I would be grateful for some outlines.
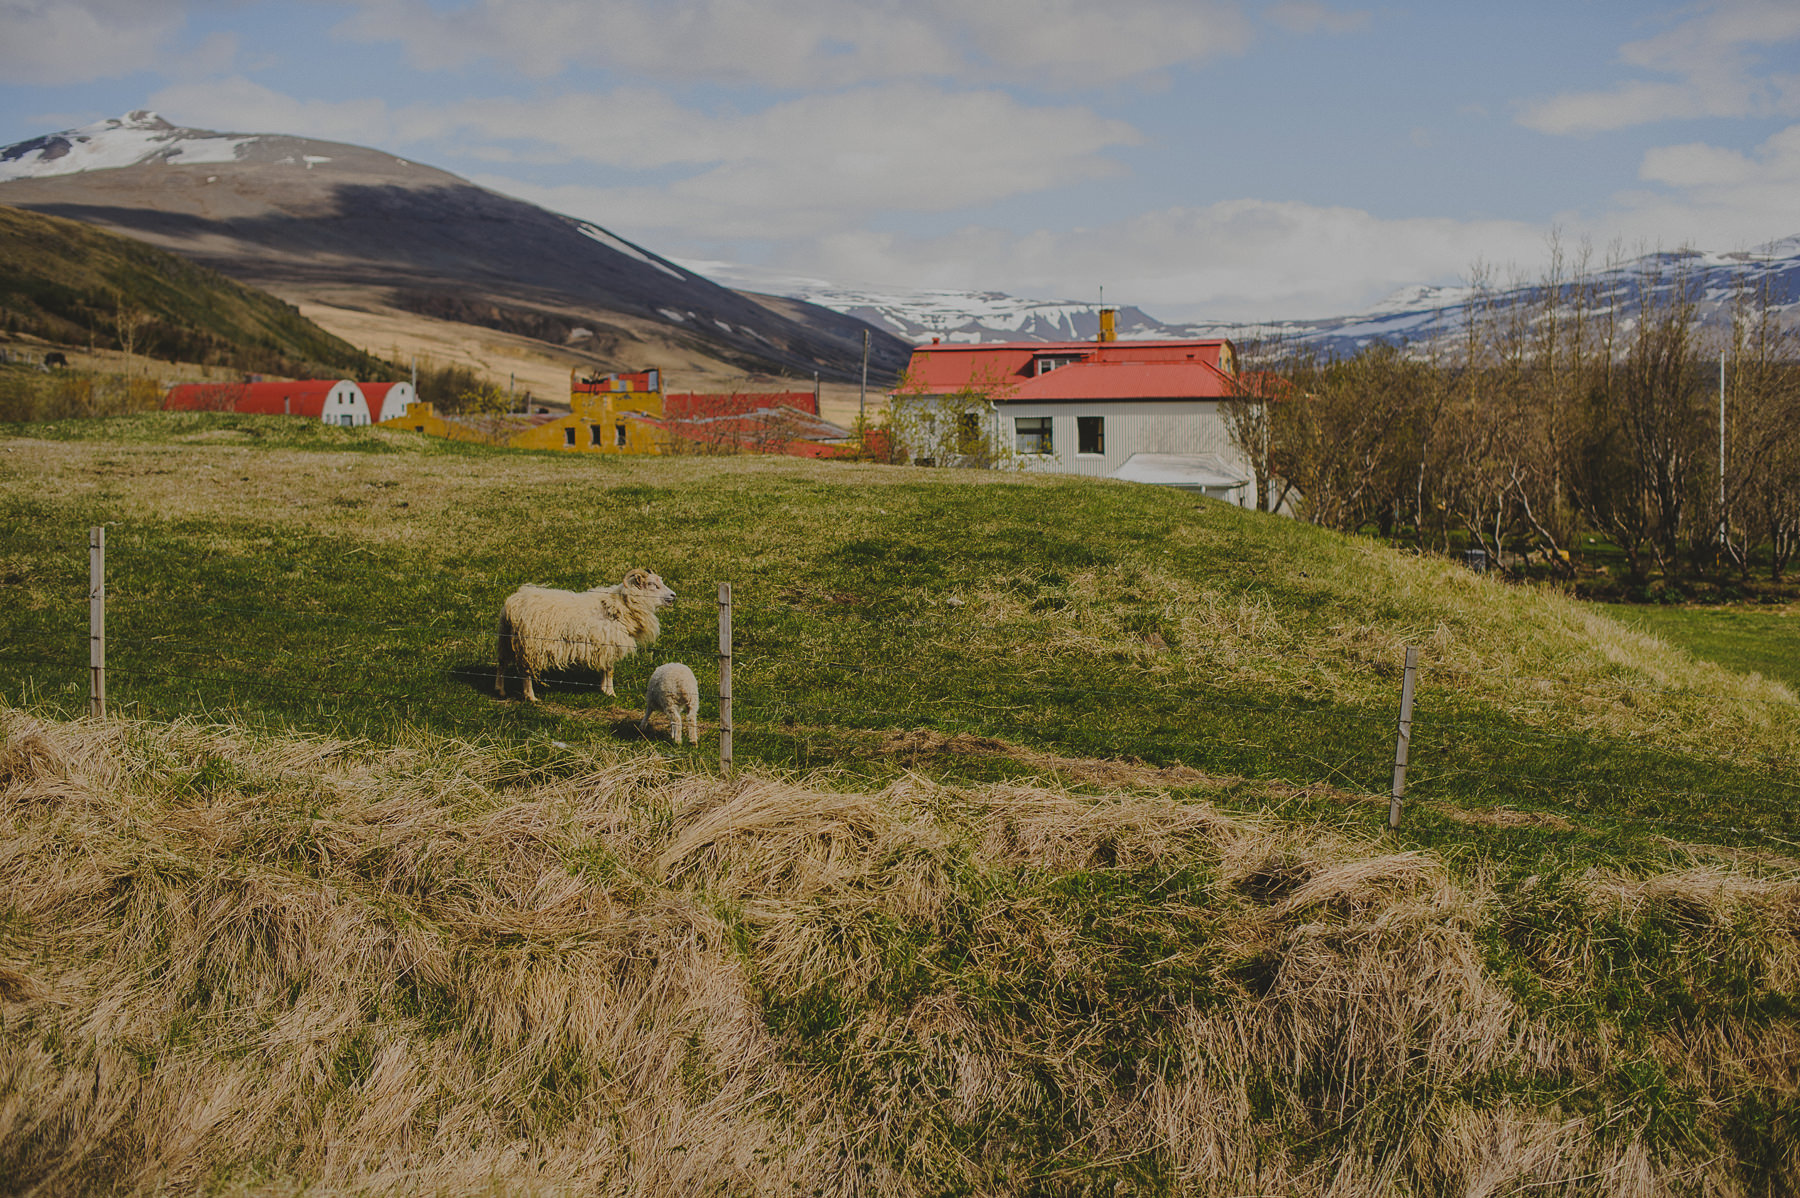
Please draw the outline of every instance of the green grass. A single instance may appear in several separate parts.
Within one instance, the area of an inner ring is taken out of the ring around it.
[[[1066,479],[750,459],[603,459],[512,453],[378,430],[344,430],[278,418],[153,414],[116,420],[13,427],[0,460],[0,695],[72,714],[86,707],[86,528],[109,526],[108,684],[113,711],[159,718],[181,715],[392,739],[416,730],[524,745],[630,741],[645,678],[659,661],[684,660],[715,690],[717,583],[735,585],[737,761],[836,774],[847,786],[875,785],[908,770],[973,781],[1050,775],[1083,784],[1093,760],[1139,762],[1153,785],[1207,789],[1258,807],[1283,783],[1282,811],[1309,820],[1378,826],[1391,770],[1403,646],[1423,646],[1406,835],[1429,844],[1508,843],[1520,866],[1570,850],[1606,854],[1620,835],[1787,848],[1798,723],[1791,698],[1620,628],[1580,604],[1309,527],[1155,489]],[[681,595],[658,644],[622,665],[616,703],[585,673],[551,680],[538,707],[493,698],[491,620],[505,594],[526,581],[577,588],[613,581],[637,564],[657,570]],[[660,749],[701,766],[717,751],[710,728],[702,749]],[[957,749],[956,736],[1003,741],[989,752]]]
[[[232,366],[239,369],[297,376],[350,374],[378,378],[396,377],[393,365],[381,362],[320,328],[283,301],[167,251],[80,222],[0,205],[0,328],[65,344],[91,343],[119,349],[120,315],[136,313],[144,319],[134,338],[136,353],[173,360]]]
[[[1607,605],[1606,609],[1620,622],[1649,632],[1704,659],[1739,673],[1761,675],[1800,690],[1800,611],[1791,605],[1779,608],[1731,607],[1671,607],[1636,605]]]

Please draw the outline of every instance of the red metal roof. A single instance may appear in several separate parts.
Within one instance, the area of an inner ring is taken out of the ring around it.
[[[1071,364],[1041,376],[1021,381],[1018,386],[999,398],[1013,402],[1148,399],[1221,399],[1236,393],[1231,380],[1211,365],[1197,362],[1113,363],[1098,362]]]
[[[230,411],[259,414],[288,414],[322,418],[329,395],[344,380],[327,379],[281,382],[218,384],[179,384],[171,388],[162,405],[164,410]]]
[[[1222,398],[1234,394],[1236,383],[1218,366],[1227,341],[1211,339],[1170,341],[1015,343],[919,346],[914,350],[907,377],[909,385],[931,395],[949,393],[971,385],[994,388],[996,399],[1007,401],[1062,401],[1120,399]],[[1038,375],[1034,363],[1039,358],[1079,356],[1080,360]]]
[[[781,391],[783,392],[665,393],[664,410],[666,415],[679,418],[740,414],[763,408],[787,407],[812,415],[818,415],[817,399],[812,391]]]

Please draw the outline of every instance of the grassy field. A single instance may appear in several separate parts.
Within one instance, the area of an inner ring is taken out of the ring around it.
[[[1607,611],[1620,623],[1655,635],[1701,658],[1742,674],[1760,675],[1800,691],[1800,610],[1793,605],[1778,607],[1666,607],[1647,605],[1607,605]]]
[[[0,780],[11,848],[0,859],[0,1047],[0,1170],[52,1189],[208,1192],[718,1191],[860,1193],[1779,1193],[1800,1185],[1800,952],[1793,802],[1800,724],[1791,683],[1624,625],[1594,607],[1300,525],[1149,488],[1045,478],[745,458],[574,460],[270,419],[154,416],[0,429],[0,692],[9,706]],[[552,681],[536,707],[492,695],[492,615],[520,582],[588,587],[643,564],[681,593],[657,645],[622,665],[617,701],[581,674]],[[737,776],[718,778],[709,698],[698,751],[640,739],[633,725],[653,665],[682,659],[716,682],[716,587],[735,589]],[[108,527],[110,721],[67,721],[86,710],[86,528]],[[1407,819],[1398,835],[1382,834],[1405,646],[1422,649]]]
[[[115,710],[158,718],[187,714],[385,739],[414,728],[478,739],[580,743],[626,739],[644,679],[659,660],[686,660],[714,685],[717,584],[734,584],[738,759],[883,782],[902,770],[976,780],[1040,774],[1056,756],[1072,781],[1094,759],[1316,786],[1325,803],[1387,789],[1405,644],[1423,651],[1412,755],[1412,795],[1460,810],[1514,809],[1591,822],[1600,834],[1690,835],[1743,844],[1786,833],[1800,724],[1789,688],[1717,666],[1552,594],[1517,589],[1362,542],[1153,489],[1044,478],[754,459],[587,460],[498,452],[378,430],[342,430],[278,420],[158,415],[35,426],[0,454],[0,514],[7,532],[6,695],[68,713],[86,709],[86,528],[109,525],[109,690]],[[622,666],[620,701],[608,701],[585,674],[553,681],[539,707],[493,698],[491,622],[502,598],[524,581],[586,588],[641,564],[659,571],[682,595],[657,646]]]

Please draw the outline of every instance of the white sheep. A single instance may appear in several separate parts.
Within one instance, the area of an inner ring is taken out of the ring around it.
[[[657,667],[649,680],[645,713],[638,726],[647,737],[650,731],[649,721],[652,714],[661,711],[669,716],[671,739],[678,744],[683,740],[683,716],[685,712],[688,741],[698,744],[698,728],[699,690],[694,674],[687,665],[671,661]]]
[[[673,602],[677,596],[655,573],[633,568],[618,585],[577,592],[524,585],[505,600],[498,620],[496,692],[505,698],[507,668],[516,660],[522,676],[524,699],[536,702],[533,684],[548,671],[580,666],[600,672],[604,693],[614,696],[613,667],[641,646],[653,642],[661,632],[656,610]]]

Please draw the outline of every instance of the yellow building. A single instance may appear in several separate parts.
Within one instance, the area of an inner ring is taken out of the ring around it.
[[[513,444],[514,438],[533,429],[546,418],[519,414],[445,415],[436,413],[431,402],[418,401],[407,404],[403,415],[381,422],[381,427],[402,429],[450,439],[505,446]]]
[[[585,378],[572,377],[569,415],[440,416],[425,402],[409,404],[405,415],[383,422],[384,427],[403,428],[438,436],[503,445],[516,448],[621,454],[659,454],[665,452],[670,438],[661,424],[663,405],[659,370]]]

